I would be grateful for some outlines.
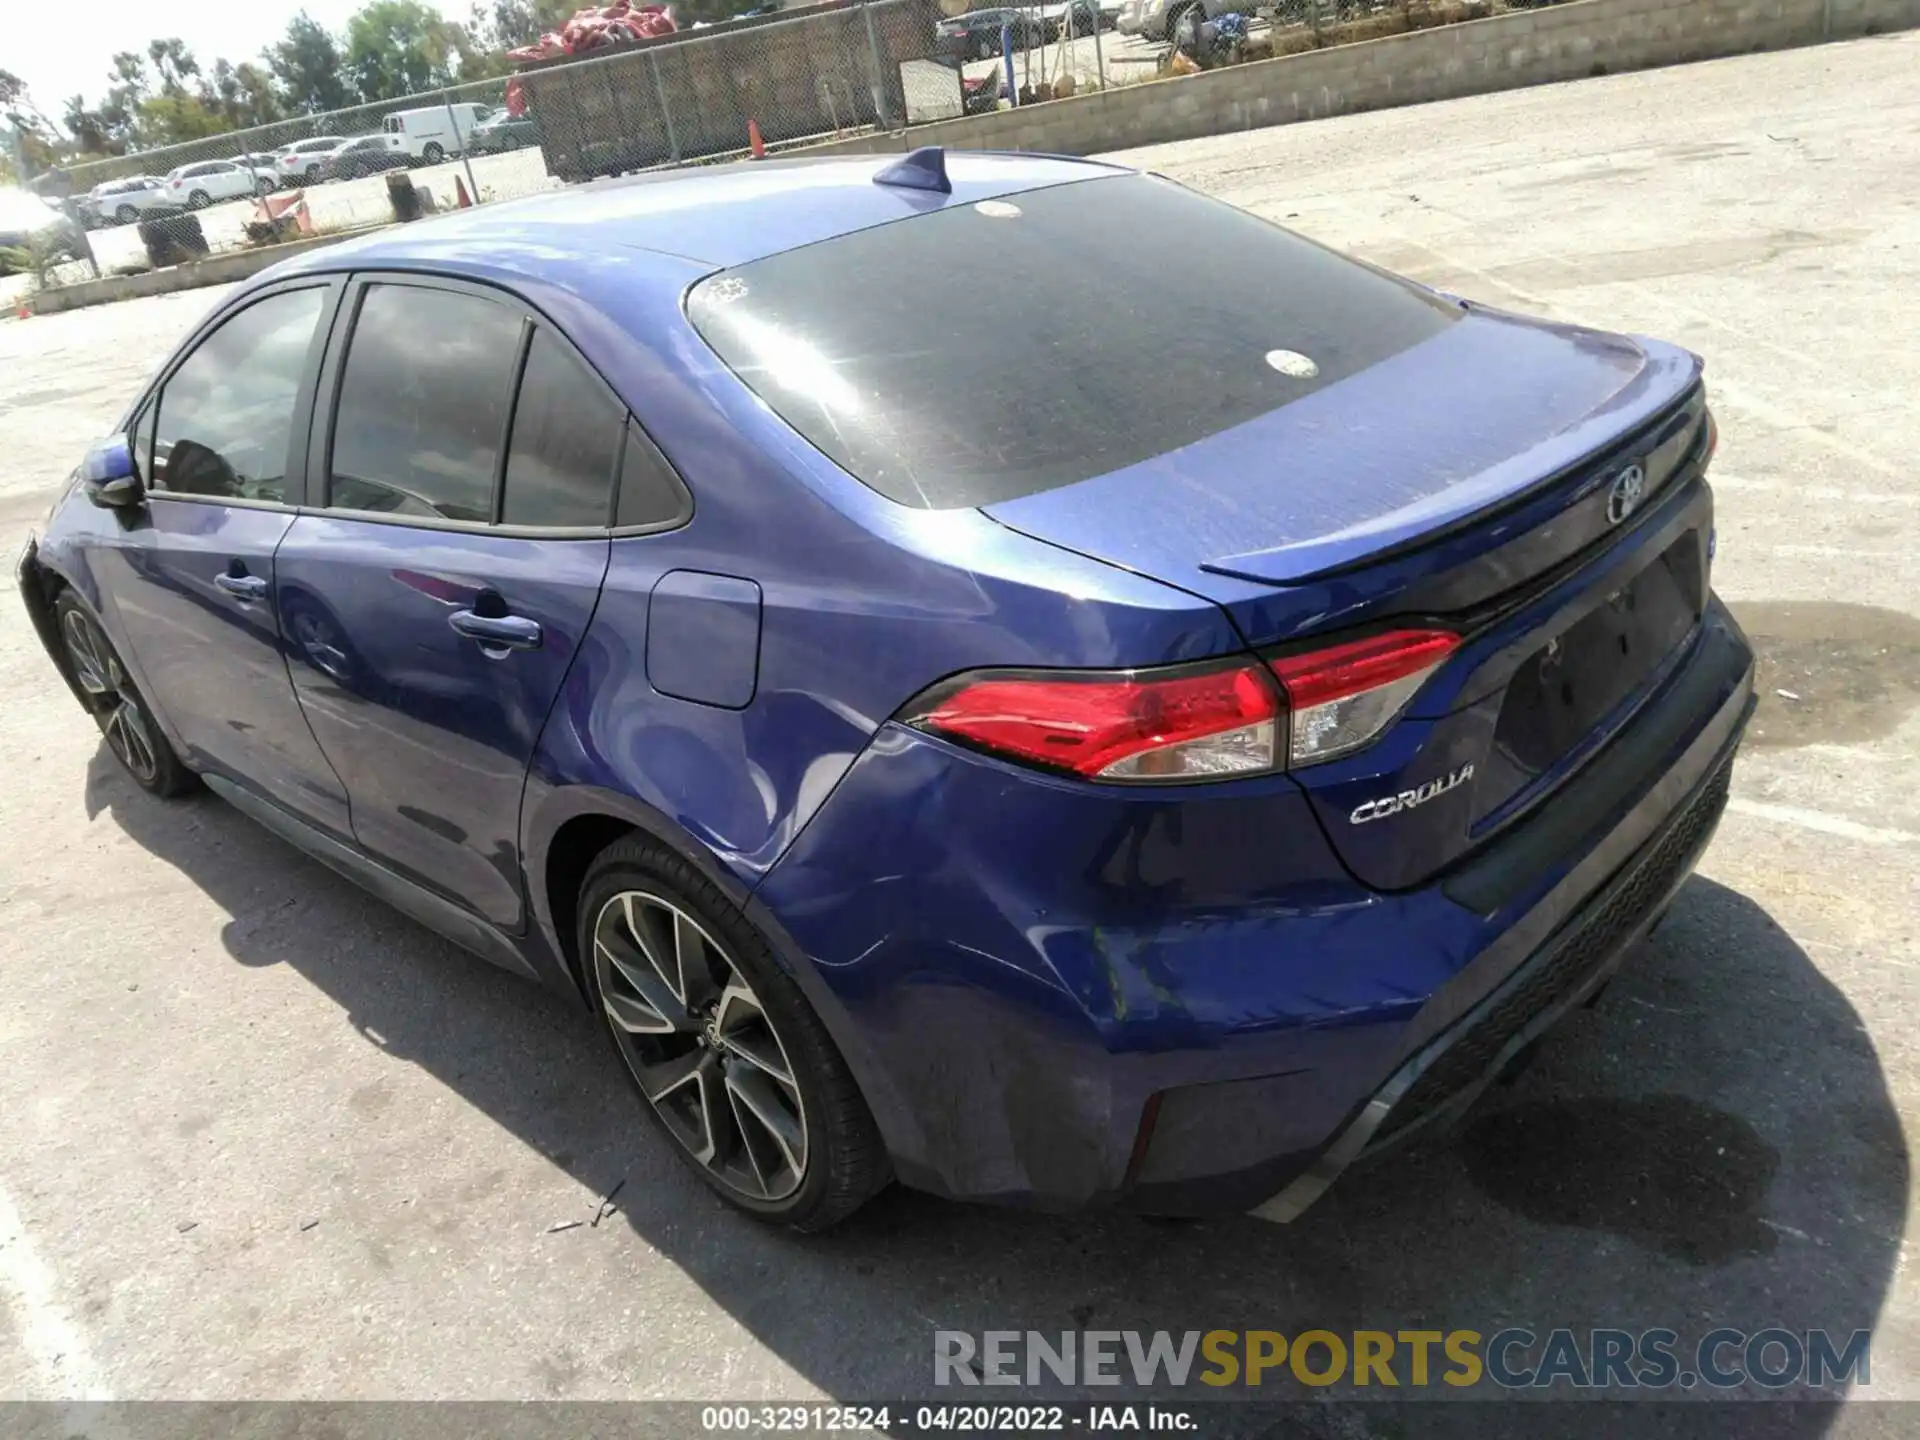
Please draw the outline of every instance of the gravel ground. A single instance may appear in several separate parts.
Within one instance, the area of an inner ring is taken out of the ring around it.
[[[1920,488],[1910,456],[1920,448],[1920,35],[1904,35],[1222,137],[1127,155],[1372,260],[1483,301],[1673,337],[1706,355],[1722,424],[1718,583],[1762,648],[1764,699],[1720,835],[1670,921],[1593,1010],[1579,1015],[1455,1136],[1343,1185],[1295,1226],[1024,1216],[891,1193],[839,1234],[802,1241],[733,1218],[681,1171],[641,1120],[585,1016],[453,951],[211,800],[159,805],[121,779],[55,679],[16,604],[0,604],[0,738],[12,778],[0,848],[7,1001],[0,1009],[0,1397],[891,1398],[928,1393],[934,1328],[1474,1328],[1553,1325],[1875,1327],[1869,1397],[1920,1397],[1920,1318],[1905,1261],[1919,994]],[[0,325],[0,533],[16,546],[87,439],[106,427],[139,377],[218,295],[206,291]],[[1840,1411],[1769,1407],[1767,1433],[1900,1433],[1900,1411],[1858,1403]],[[1328,1434],[1402,1433],[1403,1420],[1345,1411]],[[617,1215],[588,1226],[599,1200],[622,1179]]]

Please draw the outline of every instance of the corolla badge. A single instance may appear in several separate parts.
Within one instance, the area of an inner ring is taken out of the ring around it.
[[[1468,763],[1443,778],[1429,781],[1415,788],[1384,796],[1360,804],[1350,813],[1350,823],[1357,825],[1388,817],[1422,805],[1464,783],[1474,775],[1474,764]]]
[[[1608,495],[1607,516],[1611,524],[1618,525],[1638,509],[1645,494],[1645,474],[1642,466],[1636,463],[1626,467],[1614,478]]]

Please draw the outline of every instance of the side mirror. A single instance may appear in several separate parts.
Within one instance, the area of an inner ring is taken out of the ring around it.
[[[144,497],[144,490],[135,466],[127,436],[117,435],[98,443],[89,450],[80,467],[82,484],[89,500],[102,508],[124,508],[140,504]]]

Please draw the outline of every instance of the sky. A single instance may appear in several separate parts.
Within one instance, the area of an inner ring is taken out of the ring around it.
[[[77,22],[72,11],[46,0],[0,0],[0,66],[25,80],[38,107],[57,121],[68,97],[83,92],[90,104],[99,102],[108,87],[111,55],[126,48],[143,51],[149,39],[179,36],[206,67],[221,55],[233,62],[257,58],[261,49],[284,34],[288,21],[302,9],[337,33],[364,0],[169,0],[89,9]],[[471,7],[463,0],[426,0],[433,7],[464,23]]]

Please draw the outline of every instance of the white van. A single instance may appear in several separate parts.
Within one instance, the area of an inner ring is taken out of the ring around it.
[[[473,102],[458,102],[396,112],[385,117],[383,127],[389,149],[426,164],[434,164],[463,151],[474,128],[493,113],[494,107]]]

